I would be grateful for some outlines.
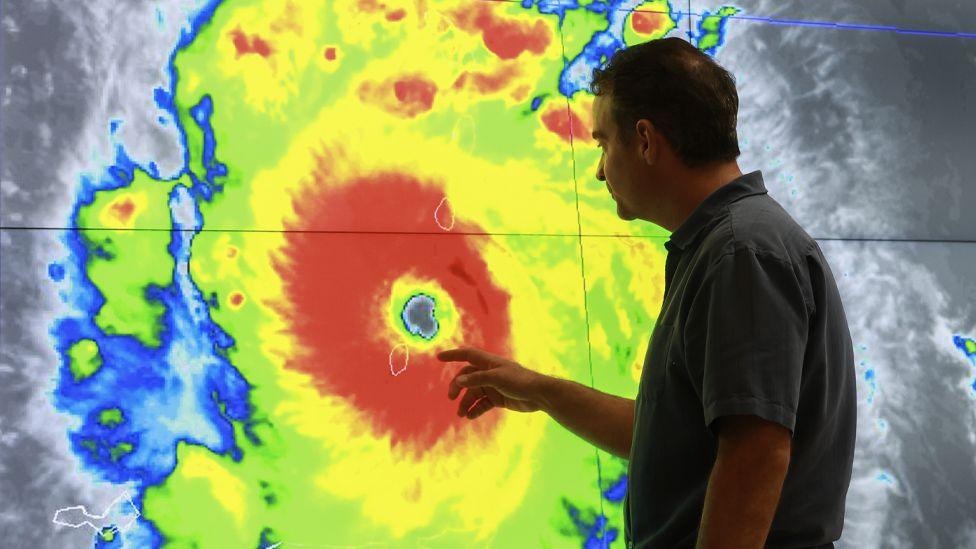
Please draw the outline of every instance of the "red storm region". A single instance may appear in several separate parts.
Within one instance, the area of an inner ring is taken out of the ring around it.
[[[408,369],[393,375],[389,358],[397,342],[385,336],[391,283],[405,275],[437,282],[450,296],[459,315],[459,327],[464,344],[483,348],[496,353],[507,353],[510,345],[509,294],[496,286],[478,249],[488,238],[479,227],[459,220],[450,233],[440,231],[433,216],[444,195],[440,188],[403,173],[382,173],[343,182],[331,180],[326,161],[322,159],[306,190],[308,194],[293,199],[298,221],[286,224],[285,245],[276,267],[283,279],[286,304],[283,311],[299,349],[287,366],[311,374],[320,393],[342,397],[366,417],[375,436],[389,434],[394,445],[403,444],[420,454],[440,440],[455,441],[460,433],[482,436],[495,428],[498,414],[490,414],[473,423],[456,415],[457,403],[447,399],[448,382],[458,367],[437,362],[433,352],[410,351]]]

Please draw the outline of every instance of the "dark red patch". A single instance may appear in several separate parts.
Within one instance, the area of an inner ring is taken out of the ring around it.
[[[451,297],[458,312],[464,343],[508,355],[510,342],[509,295],[496,286],[478,248],[488,237],[454,233],[424,234],[377,234],[381,231],[428,233],[436,229],[432,213],[444,195],[443,190],[402,173],[378,174],[346,182],[333,181],[326,160],[320,160],[318,169],[302,194],[293,201],[298,221],[287,223],[282,257],[274,263],[282,277],[288,306],[283,309],[302,354],[289,361],[288,367],[311,373],[321,393],[342,397],[366,416],[374,432],[390,435],[393,444],[406,444],[420,454],[440,440],[454,440],[461,432],[483,437],[495,428],[498,414],[491,414],[471,423],[455,414],[457,403],[446,399],[447,383],[456,368],[439,363],[432,353],[411,351],[406,369],[401,371],[402,357],[397,353],[397,375],[391,374],[390,355],[397,343],[381,339],[391,282],[407,274],[436,280]],[[482,228],[458,220],[455,230],[462,233],[480,233]],[[352,232],[324,233],[322,229]]]
[[[397,76],[381,82],[365,82],[358,88],[358,96],[364,102],[373,103],[391,114],[395,114],[411,118],[428,111],[432,108],[437,89],[436,84],[422,75]]]
[[[237,256],[238,250],[236,247],[230,246],[232,247],[228,247],[227,252],[227,257],[230,258],[234,258]]]
[[[559,136],[567,142],[571,142],[573,138],[578,139],[591,139],[588,134],[586,127],[581,118],[573,110],[563,107],[555,107],[542,114],[542,121],[546,128]]]
[[[406,12],[404,9],[397,9],[390,12],[387,12],[385,17],[388,21],[395,22],[404,19]]]
[[[324,51],[324,56],[326,60],[332,61],[336,59],[336,47],[327,47]]]
[[[273,49],[270,43],[269,43],[257,35],[248,35],[238,28],[230,32],[236,51],[236,55],[238,58],[244,55],[251,54],[256,54],[266,58],[273,53]]]
[[[233,306],[239,306],[243,303],[244,297],[240,292],[234,292],[230,294],[230,301]]]
[[[127,223],[131,218],[134,212],[135,206],[131,199],[126,198],[118,202],[114,203],[111,207],[112,213],[123,223]]]
[[[429,111],[432,107],[437,88],[434,82],[420,76],[415,77],[404,78],[394,82],[394,92],[397,100],[405,106],[406,110],[414,115],[423,112]]]
[[[553,30],[544,22],[538,19],[533,23],[516,19],[506,19],[496,15],[490,1],[467,7],[454,13],[455,21],[459,27],[470,32],[480,31],[486,47],[501,59],[514,59],[526,51],[536,54],[542,54],[550,43]]]

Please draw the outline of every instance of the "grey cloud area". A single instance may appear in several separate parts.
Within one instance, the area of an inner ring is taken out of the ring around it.
[[[743,163],[764,169],[769,188],[814,236],[970,240],[976,239],[976,219],[965,205],[976,203],[976,157],[971,151],[976,139],[976,109],[971,108],[976,92],[976,40],[905,35],[888,32],[784,26],[732,19],[728,23],[728,40],[716,58],[737,76],[740,93],[740,138],[744,143]]]
[[[81,174],[97,175],[115,156],[109,133],[109,120],[123,120],[116,137],[136,162],[155,161],[163,174],[178,170],[182,159],[173,125],[161,126],[156,119],[164,113],[153,104],[152,87],[168,85],[164,68],[179,35],[179,27],[157,25],[157,5],[167,21],[181,21],[198,2],[90,2],[32,0],[3,2],[0,11],[2,26],[2,160],[0,164],[0,323],[0,531],[5,547],[56,548],[91,547],[94,532],[86,527],[74,529],[52,523],[56,509],[81,504],[98,514],[125,488],[98,481],[83,471],[68,447],[67,432],[73,419],[55,412],[50,397],[59,363],[47,330],[62,311],[55,286],[47,277],[47,264],[65,254],[56,230],[35,229],[64,227]]]
[[[839,547],[971,547],[976,545],[976,406],[970,387],[976,371],[952,342],[953,334],[976,336],[976,243],[954,242],[976,240],[976,219],[970,209],[976,202],[976,109],[976,40],[768,24],[730,19],[726,43],[716,58],[736,75],[740,94],[739,134],[744,146],[740,162],[744,170],[763,169],[769,190],[820,243],[840,286],[855,346],[859,383],[858,440],[845,529]],[[896,3],[871,0],[854,9],[849,3],[796,3],[748,2],[743,14],[925,27],[922,18],[911,19]],[[864,375],[873,369],[876,387]],[[926,242],[894,242],[902,238]]]
[[[970,547],[976,527],[976,405],[970,387],[976,371],[952,343],[951,334],[976,332],[976,312],[970,304],[960,302],[959,297],[976,295],[976,281],[955,269],[960,265],[976,266],[976,245],[916,243],[866,243],[832,242],[820,244],[839,283],[852,333],[859,374],[859,418],[854,477],[848,499],[848,513],[842,545],[848,547]],[[873,390],[862,374],[869,368],[875,372],[877,386],[871,402],[867,401]],[[891,485],[877,479],[882,471],[892,476]]]
[[[160,125],[158,118],[167,115],[153,102],[153,87],[169,88],[165,65],[178,37],[178,28],[157,28],[154,2],[78,2],[62,0],[5,3],[3,7],[3,160],[0,183],[0,223],[5,227],[64,227],[79,174],[100,175],[99,170],[114,160],[115,153],[108,129],[111,119],[122,120],[116,138],[137,163],[155,162],[163,175],[177,172],[183,162],[174,124]],[[199,2],[169,2],[160,8],[173,20]]]
[[[80,472],[78,463],[68,448],[67,431],[70,419],[54,411],[48,394],[53,388],[58,360],[46,331],[50,318],[59,308],[53,283],[46,282],[46,265],[58,254],[54,231],[2,230],[0,234],[0,385],[0,495],[0,532],[7,547],[67,548],[91,546],[93,532],[89,529],[73,529],[55,525],[52,520],[58,508],[83,504],[98,513],[120,492],[121,488],[98,483],[88,475]]]
[[[66,152],[77,147],[79,135],[84,125],[86,109],[95,90],[90,68],[79,62],[80,56],[72,43],[75,28],[68,18],[51,4],[43,2],[4,3],[2,14],[2,63],[3,73],[2,125],[3,153],[0,168],[0,223],[4,226],[38,226],[54,222],[61,227],[64,222],[53,211],[66,208],[69,200],[67,182],[60,180],[57,167]]]

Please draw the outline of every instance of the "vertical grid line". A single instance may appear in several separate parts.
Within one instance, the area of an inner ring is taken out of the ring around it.
[[[595,389],[595,382],[593,373],[592,354],[592,349],[590,337],[590,325],[587,298],[587,285],[585,271],[582,224],[580,209],[580,199],[575,156],[573,120],[569,97],[565,98],[567,120],[569,121],[571,157],[578,230],[577,234],[579,251],[581,281],[582,281],[584,316],[586,332],[587,360],[591,388]],[[603,503],[602,488],[602,467],[598,448],[594,445],[593,449],[597,468],[597,496],[599,505],[600,519],[602,523],[600,529],[600,539],[605,540],[607,524],[604,520],[606,515]],[[558,27],[563,61],[564,66],[567,60],[561,20]]]

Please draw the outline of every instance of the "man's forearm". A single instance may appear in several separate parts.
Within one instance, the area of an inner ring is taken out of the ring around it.
[[[789,465],[791,449],[791,435],[788,429],[753,416],[728,416],[720,419],[719,444],[718,454],[709,479],[697,545],[698,549],[708,549],[720,547],[763,547],[773,520]]]
[[[602,392],[569,380],[547,377],[539,386],[539,402],[543,410],[559,423],[574,433],[600,448],[620,457],[629,459],[634,421],[635,401]]]

